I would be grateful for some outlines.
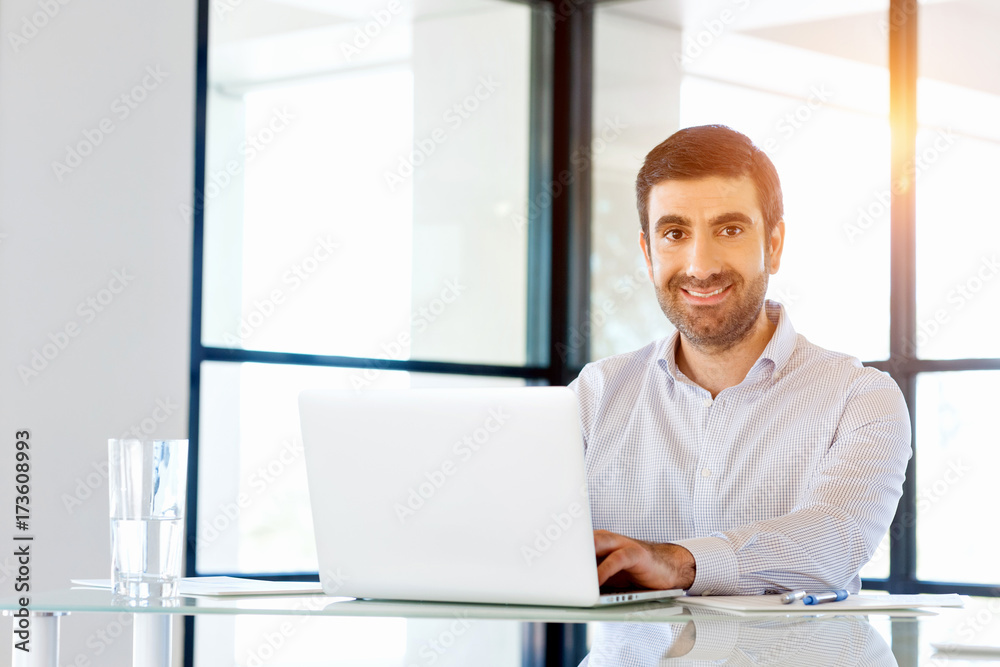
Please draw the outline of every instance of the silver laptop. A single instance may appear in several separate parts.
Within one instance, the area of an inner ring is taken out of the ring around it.
[[[361,598],[585,607],[684,595],[682,591],[626,591],[600,596],[576,396],[562,386],[507,389],[437,389],[350,391],[306,390],[298,398],[321,581],[326,594]]]

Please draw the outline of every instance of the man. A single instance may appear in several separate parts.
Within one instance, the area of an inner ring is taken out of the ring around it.
[[[859,570],[869,560],[887,529],[899,498],[910,449],[910,424],[902,394],[891,378],[852,357],[818,348],[796,333],[782,305],[764,299],[769,276],[779,269],[785,231],[780,185],[774,165],[747,137],[726,127],[713,125],[683,129],[650,151],[638,175],[636,188],[641,227],[640,244],[659,304],[678,332],[636,351],[589,364],[571,386],[579,397],[600,584],[686,589],[691,594],[759,594],[781,590],[845,588],[854,593],[860,588]]]

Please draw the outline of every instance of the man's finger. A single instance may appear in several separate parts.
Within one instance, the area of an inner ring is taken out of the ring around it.
[[[629,550],[619,549],[608,556],[602,561],[598,567],[598,577],[599,585],[603,585],[614,575],[625,570],[634,565],[635,559],[633,554]]]
[[[604,556],[631,543],[633,541],[620,535],[607,531],[594,531],[594,539],[596,555],[600,557]]]

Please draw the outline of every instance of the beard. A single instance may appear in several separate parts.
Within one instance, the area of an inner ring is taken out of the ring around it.
[[[746,338],[753,330],[762,308],[768,284],[769,270],[764,271],[748,280],[735,271],[725,271],[700,281],[678,274],[673,276],[666,285],[656,284],[655,291],[661,309],[669,320],[686,339],[696,347],[716,351],[724,351]],[[687,303],[680,293],[682,287],[701,292],[716,289],[723,284],[731,285],[730,292],[722,304],[699,306]]]

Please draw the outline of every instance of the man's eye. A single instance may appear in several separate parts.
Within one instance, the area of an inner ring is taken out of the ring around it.
[[[672,229],[664,232],[664,238],[675,241],[683,238],[683,231],[676,229]]]
[[[724,228],[723,233],[727,236],[734,236],[739,235],[743,230],[739,227],[734,226],[731,226]]]

